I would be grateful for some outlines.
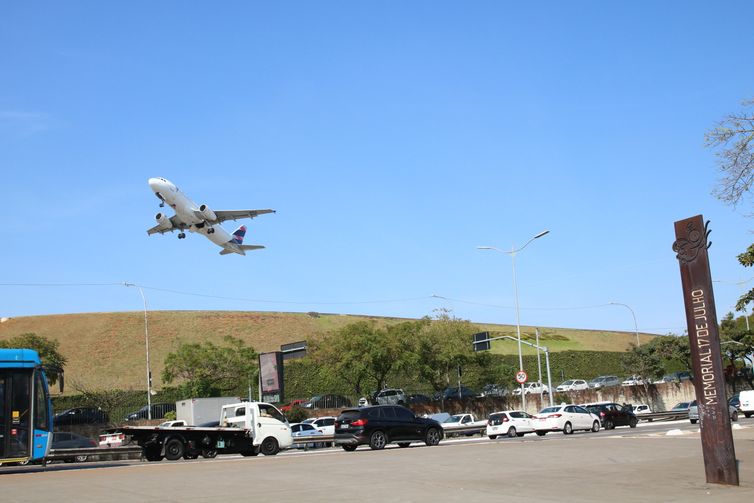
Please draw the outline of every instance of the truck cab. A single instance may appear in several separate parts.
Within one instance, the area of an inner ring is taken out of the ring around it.
[[[293,443],[292,431],[285,416],[273,405],[261,402],[242,402],[222,406],[220,421],[220,427],[233,427],[252,432],[253,444],[262,454],[270,454],[279,450],[289,448]]]

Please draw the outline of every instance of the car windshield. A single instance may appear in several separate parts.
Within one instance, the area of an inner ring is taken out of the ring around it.
[[[461,420],[463,416],[461,415],[453,415],[445,420],[444,422],[448,423],[457,422],[461,421]]]

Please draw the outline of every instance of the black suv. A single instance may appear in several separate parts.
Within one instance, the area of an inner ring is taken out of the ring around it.
[[[628,426],[634,429],[638,423],[638,419],[634,414],[632,410],[632,406],[628,405],[622,406],[616,403],[598,403],[585,405],[586,409],[600,418],[603,428],[607,430],[615,428],[617,426]]]
[[[377,450],[382,449],[389,443],[396,443],[401,447],[408,447],[412,441],[423,441],[429,446],[437,445],[443,437],[443,430],[440,424],[433,419],[418,417],[411,411],[403,406],[393,405],[377,405],[355,409],[348,409],[343,411],[335,422],[335,444],[340,445],[345,451],[353,451],[360,445],[368,444],[371,449]]]

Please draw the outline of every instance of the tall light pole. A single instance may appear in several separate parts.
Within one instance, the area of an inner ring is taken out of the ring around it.
[[[124,286],[129,287],[136,287],[141,295],[144,307],[144,324],[145,336],[146,358],[147,393],[148,404],[147,412],[148,420],[152,420],[151,409],[152,381],[150,364],[149,349],[148,324],[147,313],[147,303],[141,287],[132,283],[124,282]]]
[[[744,280],[735,282],[720,280],[713,280],[713,283],[723,283],[734,284],[739,286],[741,290],[741,296],[745,293],[744,285],[754,279],[754,277]],[[743,310],[745,316],[746,328],[747,332],[750,331],[749,318],[748,312],[745,304]]]
[[[523,371],[523,365],[521,341],[520,322],[519,304],[516,272],[515,265],[515,258],[517,253],[521,251],[530,243],[534,240],[544,236],[549,233],[549,230],[545,230],[530,238],[522,247],[517,249],[513,246],[511,251],[505,251],[495,247],[489,246],[478,246],[477,249],[484,250],[491,250],[510,255],[512,259],[513,280],[515,296],[516,321],[517,333],[517,338],[519,362],[519,370]],[[521,391],[522,409],[525,409],[525,401],[524,384],[521,382]],[[550,389],[547,393],[551,393]]]
[[[637,347],[641,346],[640,345],[640,342],[637,323],[634,311],[631,307],[625,304],[616,302],[609,302],[610,305],[617,305],[625,307],[631,312],[633,319],[635,327],[635,331],[637,343]]]

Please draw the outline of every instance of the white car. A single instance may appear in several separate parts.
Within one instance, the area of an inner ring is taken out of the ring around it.
[[[547,386],[539,382],[532,382],[524,384],[524,391],[525,395],[534,394],[548,394],[549,391]],[[521,390],[520,386],[519,386],[512,390],[512,395],[517,396],[521,396]]]
[[[335,422],[336,418],[332,416],[326,416],[324,417],[320,417],[314,420],[311,424],[319,431],[325,436],[335,436]],[[333,442],[326,442],[325,445],[327,446],[331,446]]]
[[[590,388],[586,380],[569,380],[565,381],[556,387],[556,392],[565,392],[585,390]]]
[[[295,423],[290,425],[291,427],[292,435],[294,439],[301,437],[323,436],[325,435],[312,424],[308,423]],[[311,448],[324,446],[324,443],[318,442],[308,442],[305,444],[294,444],[294,448]]]
[[[622,386],[626,386],[643,385],[644,383],[643,379],[639,376],[634,375],[627,377],[621,384]]]
[[[575,430],[581,430],[597,432],[600,428],[601,423],[599,417],[580,406],[572,404],[561,404],[561,405],[544,408],[536,415],[535,425],[536,433],[541,436],[553,431],[561,431],[565,434],[571,434]]]
[[[633,406],[633,412],[635,415],[648,414],[652,412],[650,406],[646,404],[639,404]]]
[[[489,416],[486,429],[486,434],[489,438],[494,440],[499,436],[506,435],[509,437],[522,436],[527,433],[535,432],[535,418],[526,412],[518,410],[511,410],[509,411],[494,412]]]

